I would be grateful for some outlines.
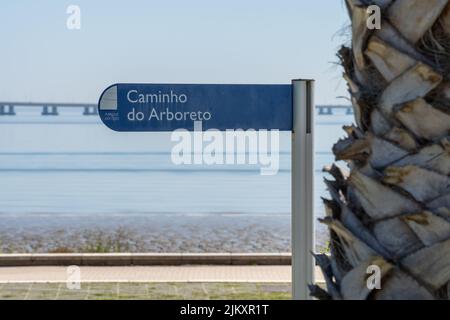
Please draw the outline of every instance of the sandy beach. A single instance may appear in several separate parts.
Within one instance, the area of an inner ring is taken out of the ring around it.
[[[77,215],[54,215],[36,214],[27,216],[26,221],[16,216],[3,214],[1,218],[0,231],[0,251],[4,253],[36,253],[59,252],[250,252],[289,252],[291,243],[290,234],[290,215],[286,214],[277,215],[209,214],[188,215],[184,214],[118,215],[85,215],[81,218]],[[321,234],[317,243],[319,248],[326,245],[326,235]]]

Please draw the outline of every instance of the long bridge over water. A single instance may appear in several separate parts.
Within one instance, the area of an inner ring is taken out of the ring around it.
[[[82,115],[90,116],[91,115],[98,115],[97,104],[81,103],[66,103],[44,102],[19,102],[15,101],[9,102],[4,102],[0,101],[0,116],[12,116],[16,115],[16,107],[41,108],[41,116],[56,116],[59,114],[58,109],[61,108],[80,108],[82,111]],[[351,106],[337,105],[319,105],[315,107],[317,108],[319,115],[333,115],[335,110],[345,110],[345,114],[349,115],[353,114],[353,110]]]
[[[33,102],[0,102],[0,116],[12,116],[16,115],[16,107],[42,108],[41,115],[46,116],[55,116],[59,115],[58,108],[81,108],[83,111],[82,115],[97,115],[98,113],[97,104],[75,103],[67,103]]]

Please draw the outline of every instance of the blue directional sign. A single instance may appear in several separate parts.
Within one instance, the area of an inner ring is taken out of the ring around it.
[[[224,130],[229,129],[256,129],[276,129],[286,131],[292,131],[292,85],[251,85],[193,84],[115,84],[106,89],[100,97],[98,107],[100,116],[105,125],[116,131],[172,131],[178,129],[193,130],[195,121],[201,121],[203,130],[212,129]]]

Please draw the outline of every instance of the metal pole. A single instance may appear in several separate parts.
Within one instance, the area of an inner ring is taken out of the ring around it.
[[[293,100],[293,120],[292,143],[292,160],[291,164],[292,170],[292,192],[291,196],[292,206],[292,294],[294,300],[305,300],[310,299],[308,285],[314,283],[314,262],[312,254],[315,245],[314,236],[314,219],[313,192],[313,178],[314,170],[313,157],[314,153],[313,142],[314,90],[314,80],[292,80]]]

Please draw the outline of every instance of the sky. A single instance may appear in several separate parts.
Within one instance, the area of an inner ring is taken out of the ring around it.
[[[0,8],[0,101],[75,102],[96,103],[102,91],[111,84],[124,82],[139,83],[287,83],[296,78],[311,78],[316,80],[316,104],[348,104],[346,86],[342,78],[342,70],[337,64],[336,52],[346,40],[341,34],[349,24],[344,5],[342,0],[175,0],[129,0],[125,1],[89,0],[19,0],[15,1],[2,1]],[[65,24],[70,15],[65,12],[70,5],[77,5],[81,10],[81,30],[69,30]]]

